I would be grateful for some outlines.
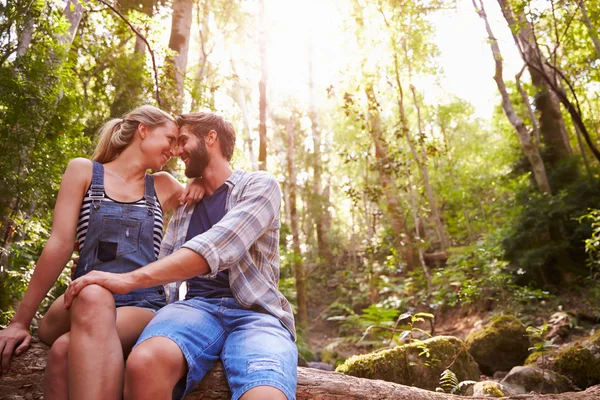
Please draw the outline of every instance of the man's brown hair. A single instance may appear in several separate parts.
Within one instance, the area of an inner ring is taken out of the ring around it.
[[[195,112],[197,113],[182,114],[176,117],[176,122],[179,127],[187,126],[192,133],[201,139],[205,137],[209,131],[214,130],[217,134],[222,154],[229,162],[232,158],[235,145],[236,135],[232,124],[219,115],[208,112]]]

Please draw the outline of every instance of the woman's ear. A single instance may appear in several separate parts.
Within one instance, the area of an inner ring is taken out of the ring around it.
[[[144,123],[140,122],[140,123],[138,126],[138,132],[141,138],[141,139],[145,139],[148,135],[148,129]]]

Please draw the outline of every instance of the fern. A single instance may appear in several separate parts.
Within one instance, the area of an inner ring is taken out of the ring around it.
[[[463,395],[469,387],[474,385],[476,382],[470,380],[459,382],[457,377],[455,373],[448,369],[445,369],[441,374],[439,382],[439,387],[436,388],[436,392],[448,393],[453,394],[459,395]]]
[[[459,384],[458,378],[455,373],[448,369],[445,369],[441,374],[439,382],[440,387],[436,388],[436,391],[440,391],[445,393],[449,393],[456,388]]]

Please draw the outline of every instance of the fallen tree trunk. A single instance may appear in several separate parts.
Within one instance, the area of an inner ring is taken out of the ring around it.
[[[372,380],[348,376],[333,372],[299,367],[298,373],[297,400],[364,400],[371,399],[384,400],[388,399],[401,400],[451,400],[466,399],[463,397],[434,392],[378,380]],[[0,377],[0,400],[27,400],[40,399],[42,395],[42,386],[43,374],[46,362],[47,346],[35,342],[25,354],[14,359],[9,374]],[[232,398],[223,373],[222,365],[218,363],[209,373],[199,386],[187,399],[192,400],[222,400]],[[545,395],[534,394],[505,397],[505,399],[524,400],[596,400],[600,398],[600,384],[583,392],[579,392]]]

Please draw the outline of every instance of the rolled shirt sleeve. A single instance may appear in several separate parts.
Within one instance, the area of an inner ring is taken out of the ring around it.
[[[236,264],[247,252],[252,245],[266,232],[271,229],[278,229],[279,214],[281,203],[281,193],[278,182],[271,175],[265,173],[254,175],[246,185],[242,188],[243,192],[236,202],[231,207],[223,218],[209,230],[189,240],[182,246],[194,251],[204,257],[210,269],[210,276],[216,276],[219,270],[224,270]]]

